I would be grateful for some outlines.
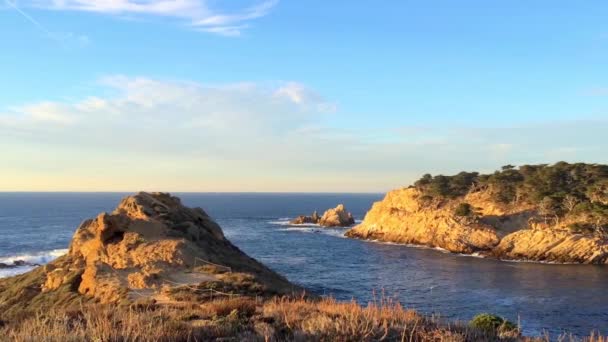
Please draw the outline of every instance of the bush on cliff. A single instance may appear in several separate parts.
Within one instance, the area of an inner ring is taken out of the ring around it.
[[[475,213],[474,207],[468,203],[464,202],[462,202],[456,207],[454,211],[454,215],[462,217],[469,217],[474,215]]]
[[[537,205],[543,216],[557,219],[566,216],[577,216],[588,222],[592,221],[597,231],[608,228],[608,165],[559,162],[553,165],[542,164],[538,165],[523,165],[517,168],[511,165],[504,166],[499,170],[491,174],[480,174],[476,172],[461,172],[453,176],[438,175],[434,176],[427,174],[414,183],[414,187],[422,191],[424,197],[451,199],[461,198],[472,192],[487,191],[494,202],[505,205]]]
[[[474,328],[491,333],[495,333],[497,334],[511,332],[519,330],[515,324],[496,315],[491,314],[487,313],[477,314],[470,322],[469,325]]]

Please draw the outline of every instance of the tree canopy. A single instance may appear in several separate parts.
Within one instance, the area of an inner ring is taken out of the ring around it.
[[[608,223],[608,165],[559,162],[552,165],[547,164],[514,166],[509,164],[490,174],[480,174],[476,172],[461,172],[452,176],[426,174],[413,184],[422,191],[426,197],[453,199],[460,198],[471,192],[483,190],[489,191],[494,201],[506,205],[529,204],[538,206],[540,215],[559,217],[569,215],[585,216],[588,222],[604,222]]]

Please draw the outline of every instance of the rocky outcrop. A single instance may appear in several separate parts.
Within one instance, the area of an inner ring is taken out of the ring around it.
[[[311,216],[307,216],[301,215],[294,219],[290,221],[290,224],[300,225],[301,224],[318,224],[320,219],[320,218],[318,214],[315,210]]]
[[[329,209],[320,217],[316,211],[310,216],[299,216],[293,220],[290,221],[290,224],[317,224],[323,227],[348,227],[353,225],[355,221],[351,213],[347,212],[343,204],[339,204],[336,208]]]
[[[11,309],[11,302],[23,306],[29,302],[50,304],[75,300],[92,300],[103,303],[110,303],[133,300],[143,295],[152,298],[166,287],[179,286],[193,286],[205,281],[215,280],[214,272],[205,272],[204,267],[210,266],[230,272],[246,273],[270,293],[286,293],[296,290],[287,280],[245,254],[227,240],[219,226],[200,208],[191,209],[183,206],[178,198],[162,193],[139,193],[124,199],[112,213],[103,213],[93,219],[85,220],[76,231],[67,254],[48,264],[23,275],[0,280],[0,310]],[[8,298],[15,293],[21,294],[16,298]]]
[[[411,187],[390,191],[382,201],[374,203],[363,222],[347,232],[346,236],[354,238],[420,245],[440,248],[456,253],[476,253],[501,259],[577,263],[608,263],[608,239],[596,235],[572,233],[565,227],[566,221],[557,226],[541,223],[536,209],[530,206],[502,207],[491,201],[485,192],[473,192],[460,199],[428,202],[418,189]],[[474,217],[462,217],[455,215],[455,208],[464,201],[480,211]]]
[[[533,227],[518,231],[504,237],[500,242],[492,251],[493,255],[502,259],[525,260],[545,261],[559,263],[573,263],[604,264],[608,263],[608,241],[604,238],[592,235],[573,234],[565,229],[540,228]]]
[[[326,211],[320,219],[319,222],[320,225],[326,227],[345,227],[353,225],[355,221],[351,213],[347,212],[343,204],[339,204],[336,208],[330,209]]]

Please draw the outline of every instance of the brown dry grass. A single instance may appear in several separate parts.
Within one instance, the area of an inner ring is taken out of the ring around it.
[[[54,310],[25,318],[0,324],[0,341],[40,341],[44,342],[69,341],[204,341],[220,339],[226,341],[442,341],[528,341],[533,340],[515,336],[498,336],[473,329],[461,324],[448,324],[422,316],[387,299],[364,307],[352,302],[338,302],[332,299],[277,298],[266,300],[244,297],[211,300],[204,303],[191,303],[177,307],[152,305],[136,305],[117,307],[96,305],[84,306],[76,310]],[[607,338],[595,335],[580,341],[608,342]],[[558,341],[576,341],[573,336],[562,336]],[[535,340],[549,341],[548,337]]]

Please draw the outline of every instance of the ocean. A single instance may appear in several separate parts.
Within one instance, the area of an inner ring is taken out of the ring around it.
[[[373,202],[381,199],[383,194],[281,194],[237,193],[185,193],[177,194],[187,206],[200,206],[219,223],[230,240],[248,254],[295,282],[318,294],[332,296],[340,300],[356,300],[363,305],[382,296],[396,299],[406,307],[446,319],[466,321],[481,312],[491,312],[520,323],[525,334],[538,335],[547,332],[554,335],[565,332],[581,335],[589,334],[594,329],[608,335],[608,267],[593,265],[564,265],[506,262],[452,254],[437,250],[347,239],[343,237],[344,229],[323,229],[313,226],[289,227],[287,220],[301,214],[310,214],[315,210],[321,212],[342,202],[360,221]],[[0,193],[0,263],[11,263],[15,260],[24,260],[33,263],[45,263],[64,253],[75,229],[84,219],[92,217],[103,211],[111,211],[126,194],[114,193]],[[0,270],[1,278],[31,269],[27,266]]]

